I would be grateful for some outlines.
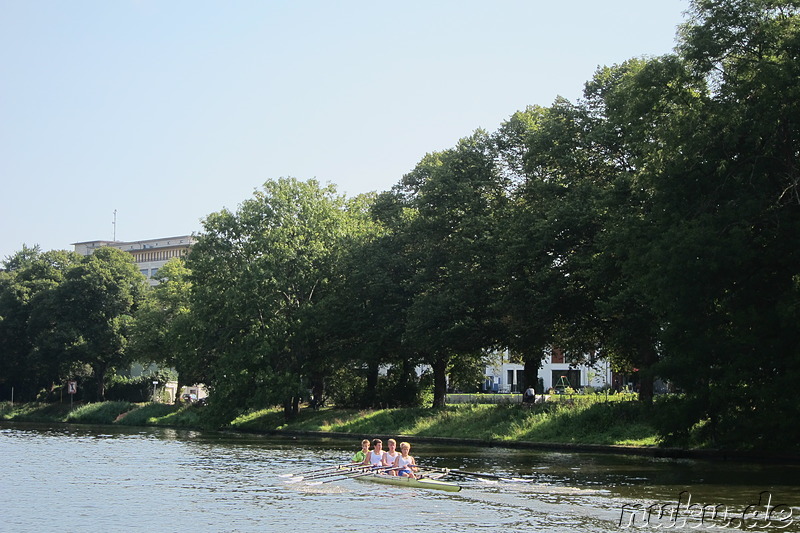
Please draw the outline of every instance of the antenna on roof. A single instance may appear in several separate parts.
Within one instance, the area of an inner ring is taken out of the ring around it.
[[[117,211],[116,208],[113,212],[113,223],[112,221],[113,229],[113,241],[116,242],[116,217]]]

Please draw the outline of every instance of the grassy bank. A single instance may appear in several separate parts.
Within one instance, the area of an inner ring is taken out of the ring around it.
[[[134,426],[156,426],[198,428],[203,425],[201,410],[190,406],[178,406],[156,403],[100,402],[70,407],[69,403],[59,403],[47,404],[43,403],[7,404],[0,405],[0,420],[28,422],[70,423],[108,425],[112,424]]]
[[[512,441],[639,446],[657,446],[656,430],[648,422],[646,408],[635,402],[613,402],[609,403],[558,403],[538,405],[529,408],[518,405],[493,405],[473,404],[453,405],[437,410],[420,408],[364,410],[322,409],[318,411],[304,408],[296,419],[287,424],[279,409],[267,409],[251,412],[232,421],[229,428],[250,431],[271,431],[282,430],[348,433],[358,437],[374,435],[398,435],[508,442]],[[20,421],[57,422],[198,428],[205,427],[202,407],[158,404],[133,404],[125,402],[105,402],[78,406],[70,412],[69,404],[18,404],[11,408],[6,404],[0,411],[0,419]]]
[[[289,430],[346,433],[357,435],[395,435],[465,439],[508,442],[512,441],[640,446],[654,446],[658,443],[655,429],[646,422],[641,406],[635,403],[618,404],[568,405],[546,405],[527,408],[517,405],[478,405],[474,404],[454,405],[438,410],[425,409],[337,410],[304,411],[297,420],[285,424],[280,412],[273,410],[258,411],[238,418],[232,423],[234,427],[250,430]]]

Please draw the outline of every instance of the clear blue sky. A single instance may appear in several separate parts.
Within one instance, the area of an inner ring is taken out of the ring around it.
[[[389,189],[428,152],[447,149],[479,127],[492,132],[514,112],[533,104],[548,106],[559,95],[575,101],[598,66],[617,64],[631,57],[660,55],[672,51],[688,0],[514,0],[376,1],[0,0],[0,261],[27,245],[39,244],[44,249],[72,249],[71,242],[113,238],[113,211],[117,211],[116,239],[137,240],[200,232],[202,217],[226,207],[233,210],[267,179],[289,176],[331,182],[345,195]]]

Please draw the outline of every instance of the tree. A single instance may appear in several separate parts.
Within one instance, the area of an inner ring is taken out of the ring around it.
[[[307,394],[311,372],[320,361],[319,347],[314,343],[313,313],[320,300],[325,296],[342,243],[352,229],[346,203],[330,185],[324,187],[314,180],[281,179],[266,182],[262,189],[241,204],[235,213],[225,210],[210,215],[203,221],[204,229],[188,257],[192,286],[191,308],[199,327],[198,348],[211,358],[208,383],[214,391],[210,407],[220,420],[229,419],[242,409],[255,405],[283,404],[287,417],[297,413],[299,399]]]
[[[619,174],[626,172],[625,161],[601,117],[596,117],[586,103],[574,104],[560,98],[549,108],[533,107],[515,114],[496,134],[498,156],[506,162],[516,184],[503,227],[501,265],[503,282],[497,304],[504,317],[506,344],[514,355],[521,358],[525,366],[525,387],[533,387],[542,358],[550,347],[559,347],[572,362],[583,362],[586,357],[596,357],[604,347],[608,348],[609,323],[597,309],[616,273],[599,267],[598,259],[603,254],[598,238],[609,229],[609,191]]]
[[[84,258],[66,272],[62,283],[42,295],[30,317],[30,323],[35,349],[45,352],[61,353],[68,364],[73,366],[84,364],[91,368],[96,384],[97,399],[104,399],[107,374],[115,368],[127,367],[131,361],[126,349],[134,314],[142,299],[147,286],[146,280],[136,267],[130,254],[110,247],[105,247]]]
[[[395,188],[400,205],[409,211],[403,231],[413,272],[410,282],[411,298],[404,335],[404,343],[432,367],[434,380],[434,407],[444,406],[449,366],[464,358],[481,356],[484,349],[495,344],[497,337],[497,324],[490,306],[492,288],[496,286],[494,260],[497,255],[495,235],[497,221],[495,216],[505,201],[505,185],[492,157],[490,137],[480,130],[470,137],[461,140],[455,148],[426,155],[418,164]]]
[[[349,387],[354,396],[347,398],[338,392],[339,401],[366,407],[380,405],[414,405],[418,396],[415,368],[418,361],[402,342],[406,313],[410,301],[409,282],[411,271],[402,235],[395,232],[392,226],[394,222],[380,211],[392,202],[384,192],[379,198],[371,198],[368,207],[372,221],[367,230],[347,242],[336,270],[336,280],[330,297],[325,300],[320,322],[324,324],[325,340],[329,353],[338,355],[333,360],[338,367],[337,382],[363,383],[363,386]],[[398,378],[395,387],[384,398],[379,391],[380,368],[393,365]]]
[[[22,250],[7,259],[4,263],[5,270],[0,272],[0,357],[0,386],[3,396],[10,396],[10,388],[14,386],[15,398],[34,399],[39,391],[50,387],[55,383],[61,382],[64,375],[64,363],[61,351],[44,351],[34,344],[33,333],[30,327],[31,316],[46,294],[58,287],[64,280],[66,272],[80,261],[80,257],[73,252],[59,251],[42,252],[38,246],[32,247],[23,246]]]
[[[598,69],[592,80],[586,84],[584,106],[591,131],[592,149],[596,159],[602,162],[601,173],[605,175],[604,185],[598,192],[598,212],[603,213],[602,223],[594,239],[595,252],[587,263],[587,277],[600,337],[599,350],[618,369],[638,372],[639,399],[647,404],[652,401],[661,352],[659,346],[665,318],[651,302],[651,286],[645,280],[644,274],[653,267],[643,262],[643,248],[652,240],[650,215],[653,207],[649,189],[644,184],[645,176],[663,154],[662,149],[670,122],[690,112],[702,96],[701,88],[692,82],[681,62],[670,56],[652,59],[632,59],[620,65]]]
[[[494,304],[504,323],[504,343],[524,365],[524,388],[535,387],[539,367],[547,347],[553,344],[559,319],[565,309],[575,310],[567,303],[567,277],[562,270],[573,243],[568,240],[571,234],[553,227],[554,222],[570,228],[570,222],[556,210],[563,210],[561,199],[567,190],[552,163],[544,163],[539,160],[552,153],[555,146],[574,149],[574,132],[566,133],[567,128],[574,127],[575,121],[566,117],[573,112],[566,101],[559,100],[559,106],[549,109],[534,107],[515,113],[494,135],[498,159],[504,161],[510,180],[516,184],[504,216],[500,234],[501,244],[498,264],[502,281]],[[556,243],[557,239],[565,241],[566,245]],[[569,215],[575,211],[565,210]]]
[[[190,272],[186,267],[184,258],[173,258],[161,267],[156,278],[158,282],[148,293],[138,310],[132,333],[130,348],[132,358],[145,365],[153,363],[161,367],[174,368],[178,373],[178,391],[182,384],[201,383],[205,374],[202,369],[203,357],[194,350],[192,314],[190,308],[190,298],[191,284],[189,280]],[[176,396],[176,402],[181,399]]]
[[[691,20],[683,27],[679,51],[694,84],[707,87],[707,96],[682,107],[659,133],[660,149],[652,151],[641,182],[653,200],[647,219],[652,230],[642,252],[651,267],[642,278],[651,288],[652,303],[665,318],[661,340],[665,354],[664,369],[686,392],[692,408],[673,430],[684,435],[697,421],[707,422],[708,435],[720,444],[733,443],[745,434],[756,447],[782,446],[782,423],[797,416],[797,404],[786,394],[770,395],[764,391],[790,391],[800,374],[800,335],[797,330],[800,209],[797,166],[800,149],[800,103],[797,80],[800,73],[800,7],[793,1],[744,0],[715,2],[699,0],[692,3]],[[653,114],[644,114],[643,121],[654,122]]]

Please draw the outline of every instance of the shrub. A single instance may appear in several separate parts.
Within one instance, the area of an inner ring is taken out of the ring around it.
[[[115,375],[106,390],[106,399],[110,401],[124,401],[136,403],[146,402],[151,400],[153,387],[151,377],[143,376],[135,378],[128,378]]]

